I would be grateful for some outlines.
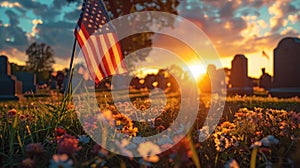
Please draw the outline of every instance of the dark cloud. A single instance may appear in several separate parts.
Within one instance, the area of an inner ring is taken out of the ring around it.
[[[29,43],[29,42],[26,36],[26,32],[25,32],[20,28],[16,26],[12,26],[4,27],[3,25],[1,26],[0,27],[0,49],[3,50],[14,48],[16,48],[20,50],[20,51],[24,51],[27,47]]]
[[[180,14],[184,17],[193,21],[197,20],[202,24],[201,29],[204,31],[214,44],[218,51],[222,51],[220,56],[231,56],[236,49],[236,43],[243,40],[243,38],[239,32],[240,32],[247,27],[247,23],[241,18],[234,17],[234,9],[236,8],[233,3],[223,7],[221,11],[212,6],[217,5],[217,2],[213,1],[209,1],[210,5],[200,9],[202,7],[196,6],[192,6],[194,7],[188,10],[188,11],[183,9]],[[215,15],[214,13],[218,13],[220,15]],[[210,12],[212,13],[208,13],[207,10]],[[206,10],[202,9],[206,8]],[[231,10],[229,11],[226,10]]]
[[[194,1],[186,1],[179,6],[181,16],[188,18],[192,18],[192,20],[198,20],[202,24],[201,28],[208,36],[214,44],[221,56],[233,56],[236,52],[247,53],[257,52],[261,50],[259,47],[264,46],[268,47],[271,46],[275,46],[278,41],[284,36],[280,33],[284,27],[284,23],[290,14],[294,14],[298,11],[296,3],[290,3],[278,2],[281,4],[272,9],[276,14],[280,9],[282,12],[282,17],[275,16],[277,23],[269,32],[270,36],[263,39],[264,35],[257,32],[253,32],[253,34],[246,37],[242,36],[242,30],[252,31],[258,31],[253,25],[248,23],[250,21],[246,17],[250,16],[256,18],[252,16],[259,18],[261,14],[259,10],[264,5],[269,8],[277,2],[270,0],[266,0],[256,1],[248,0],[236,1],[232,0],[231,2],[214,0],[204,0],[197,3]],[[295,30],[286,30],[285,33],[289,36],[299,36]]]
[[[6,10],[5,14],[6,14],[9,19],[10,27],[4,27],[1,23],[0,30],[0,34],[1,38],[0,43],[0,49],[7,50],[14,48],[18,49],[20,51],[25,51],[31,42],[36,41],[45,43],[51,46],[55,51],[55,55],[60,58],[65,59],[69,58],[73,43],[74,39],[73,32],[77,22],[75,21],[78,19],[81,10],[76,9],[72,12],[66,13],[61,10],[66,6],[70,4],[65,0],[54,0],[52,4],[50,5],[43,4],[39,1],[35,1],[13,0],[13,2],[20,2],[21,7]],[[35,16],[28,16],[32,19],[40,18],[43,22],[43,24],[38,24],[35,28],[37,36],[28,38],[25,31],[18,27],[20,15],[27,18],[26,13],[31,10]],[[63,20],[59,20],[59,17],[63,15],[65,16]],[[73,22],[67,22],[67,20],[71,20]]]
[[[54,22],[42,24],[37,26],[37,28],[39,31],[39,41],[46,43],[46,44],[51,46],[54,50],[56,56],[62,59],[67,59],[70,57],[71,49],[72,51],[72,46],[74,39],[73,31],[76,24],[67,22],[59,21],[61,22]]]
[[[64,6],[68,4],[66,0],[54,0],[53,3],[53,7],[59,9],[60,9]]]
[[[8,17],[9,18],[9,22],[11,26],[17,26],[19,23],[19,18],[17,14],[11,10],[6,10],[5,13]]]
[[[57,17],[57,16],[61,14],[61,9],[63,5],[64,3],[65,5],[65,0],[60,0],[60,2],[54,1],[54,5],[50,6],[43,4],[38,1],[27,1],[20,0],[22,1],[18,1],[23,7],[23,9],[28,10],[32,10],[32,12],[36,15],[41,17],[43,21],[51,21]],[[20,11],[22,11],[21,9]]]
[[[64,18],[68,19],[69,20],[74,21],[78,20],[79,16],[80,16],[81,10],[74,10],[74,11],[66,13],[64,16]]]
[[[252,8],[244,8],[244,9],[240,11],[241,16],[255,16],[259,17],[260,15],[260,13],[256,10],[258,9]]]
[[[2,21],[0,21],[0,38],[1,36],[0,43],[0,49],[4,50],[7,49],[16,48],[22,51],[25,50],[28,44],[28,40],[26,34],[26,32],[24,31],[18,26],[20,22],[19,21],[19,16],[13,11],[9,9],[5,11],[5,14],[8,16],[10,25],[6,25],[4,26]]]
[[[228,18],[233,17],[234,9],[235,9],[234,4],[235,3],[229,2],[228,3],[224,3],[226,4],[220,8],[219,12],[220,16],[224,18]]]

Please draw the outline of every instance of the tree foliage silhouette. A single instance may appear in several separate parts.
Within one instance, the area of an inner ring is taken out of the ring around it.
[[[54,53],[54,50],[49,46],[44,43],[39,44],[35,42],[31,44],[26,51],[26,55],[28,56],[28,60],[26,62],[26,66],[28,70],[36,73],[44,71],[47,71],[52,70],[52,66],[55,62],[53,57]]]

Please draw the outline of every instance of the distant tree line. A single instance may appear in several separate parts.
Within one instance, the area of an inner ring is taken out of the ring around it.
[[[54,57],[54,50],[49,46],[44,43],[40,43],[34,42],[27,48],[25,52],[27,56],[27,58],[26,65],[20,65],[13,63],[11,63],[11,68],[12,74],[17,74],[18,72],[22,72],[26,71],[27,72],[31,72],[36,74],[36,79],[37,83],[45,83],[49,80],[51,75],[51,71],[53,71],[53,67],[52,67],[55,62]]]

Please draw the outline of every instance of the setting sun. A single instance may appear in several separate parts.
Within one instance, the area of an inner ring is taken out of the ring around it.
[[[192,65],[187,67],[189,68],[189,69],[191,73],[196,80],[200,78],[202,75],[206,73],[206,71],[204,67],[200,65]]]

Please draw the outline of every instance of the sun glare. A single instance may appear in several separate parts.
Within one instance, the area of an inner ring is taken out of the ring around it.
[[[200,65],[192,65],[187,67],[189,68],[189,69],[191,73],[196,80],[199,79],[200,79],[200,77],[206,73],[206,71],[204,67]]]

